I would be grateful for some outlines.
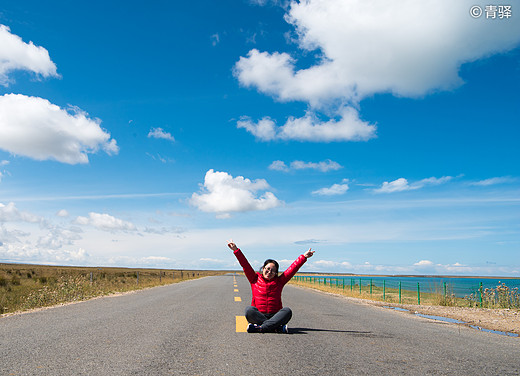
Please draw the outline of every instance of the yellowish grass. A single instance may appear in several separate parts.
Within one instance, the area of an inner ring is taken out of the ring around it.
[[[26,310],[59,304],[90,299],[94,297],[158,286],[213,275],[223,275],[226,271],[177,270],[163,269],[100,268],[84,267],[68,267],[16,264],[0,264],[0,314]]]

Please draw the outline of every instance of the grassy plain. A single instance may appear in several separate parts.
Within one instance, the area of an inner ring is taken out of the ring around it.
[[[0,263],[0,314],[22,311],[64,303],[86,300],[95,297],[175,283],[187,280],[209,276],[226,274],[226,271],[153,269],[100,267],[74,267],[21,264],[6,264]]]

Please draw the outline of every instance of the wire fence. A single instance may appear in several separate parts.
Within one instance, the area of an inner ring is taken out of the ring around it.
[[[484,279],[470,278],[438,278],[416,277],[363,277],[337,276],[319,276],[299,275],[295,277],[295,282],[300,284],[309,285],[323,289],[330,289],[350,295],[354,295],[372,299],[403,304],[417,304],[460,305],[495,308],[520,308],[520,279],[504,279],[488,278]]]

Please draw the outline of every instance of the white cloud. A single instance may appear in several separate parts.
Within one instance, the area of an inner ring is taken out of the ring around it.
[[[212,46],[216,46],[220,41],[220,38],[218,33],[214,33],[216,34],[211,35],[210,40],[211,38]]]
[[[68,217],[69,215],[68,211],[64,209],[59,210],[56,214],[59,217]]]
[[[326,260],[318,260],[314,262],[312,262],[313,265],[318,266],[321,268],[329,268],[334,269],[338,267],[347,267],[345,268],[351,267],[351,264],[347,262],[341,262]]]
[[[332,170],[338,170],[343,167],[338,163],[329,159],[328,160],[317,162],[307,162],[296,160],[290,163],[290,168],[284,162],[279,160],[273,161],[269,167],[269,169],[279,171],[288,172],[292,169],[297,170],[311,169],[316,170],[323,172],[327,172]]]
[[[38,216],[31,213],[20,211],[16,208],[16,206],[12,201],[6,205],[1,203],[0,204],[0,222],[18,222],[37,223],[42,223],[42,218]]]
[[[74,222],[80,225],[89,225],[103,231],[107,231],[111,232],[118,231],[135,231],[137,230],[135,225],[131,223],[114,217],[108,214],[100,213],[90,212],[88,217],[78,216]]]
[[[348,179],[343,179],[343,180],[341,184],[334,184],[330,187],[325,187],[312,192],[314,194],[318,195],[327,196],[340,195],[346,193],[349,188],[348,181]]]
[[[408,180],[404,178],[400,178],[391,182],[384,182],[381,187],[373,190],[376,193],[389,193],[420,189],[426,186],[431,185],[438,185],[443,184],[453,179],[451,176],[446,176],[439,178],[432,177],[430,178],[426,178],[416,182],[409,184]]]
[[[148,136],[148,138],[152,138],[163,139],[171,141],[175,141],[174,137],[169,133],[164,131],[162,128],[153,128],[149,131]]]
[[[322,172],[325,172],[333,170],[338,170],[343,167],[338,163],[329,159],[327,160],[316,163],[312,162],[295,161],[291,162],[291,168],[298,170],[305,169],[313,169],[318,170]]]
[[[268,168],[271,170],[287,172],[289,171],[289,167],[285,164],[285,162],[278,160],[276,160],[271,163]]]
[[[13,154],[26,156],[38,160],[46,160],[51,159],[70,164],[88,163],[87,153],[94,153],[101,149],[110,154],[116,154],[119,150],[114,139],[110,139],[110,135],[100,127],[100,121],[96,119],[89,119],[86,114],[77,108],[72,107],[68,111],[57,106],[44,99],[36,97],[30,97],[18,94],[6,94],[0,97],[0,148]]]
[[[331,119],[327,121],[322,121],[312,112],[308,112],[304,117],[298,118],[290,117],[283,126],[277,126],[273,120],[267,117],[263,118],[256,123],[246,117],[237,122],[237,128],[244,128],[258,139],[262,141],[287,140],[315,142],[356,141],[367,140],[375,137],[376,126],[359,119],[358,111],[351,107],[345,107],[338,110],[339,120]]]
[[[411,189],[406,178],[400,178],[396,180],[391,182],[384,182],[380,188],[376,189],[374,189],[374,192],[381,193],[389,193],[402,191]]]
[[[418,262],[413,264],[414,266],[427,267],[433,266],[435,264],[431,261],[427,260],[422,260]]]
[[[220,172],[210,169],[205,176],[204,184],[201,188],[201,193],[193,193],[190,203],[201,211],[217,213],[222,218],[229,217],[230,212],[239,212],[271,209],[282,204],[272,192],[267,191],[257,198],[256,195],[257,191],[264,191],[270,188],[267,182],[263,179],[259,179],[252,181],[241,176],[234,178],[226,172]]]
[[[511,183],[517,181],[514,178],[507,176],[504,177],[496,177],[478,181],[476,182],[471,183],[471,185],[478,186],[488,186],[500,184],[504,184]]]
[[[292,2],[285,19],[296,28],[298,46],[305,51],[319,50],[322,54],[318,63],[306,69],[296,70],[294,60],[287,53],[250,51],[247,58],[242,57],[236,66],[236,72],[242,85],[257,87],[260,91],[277,97],[283,100],[301,100],[314,104],[338,98],[353,102],[375,93],[390,92],[400,96],[421,96],[435,89],[448,89],[463,83],[457,72],[461,64],[514,48],[520,40],[520,36],[517,32],[518,21],[495,23],[472,19],[469,15],[469,9],[473,4],[472,0],[460,1],[441,0],[432,2],[419,2],[412,0],[312,0],[303,2]]]
[[[74,241],[82,239],[81,232],[82,234],[82,230],[76,227],[72,227],[68,229],[61,228],[57,226],[52,226],[49,230],[45,235],[40,236],[36,244],[37,248],[49,249],[53,249],[55,250],[60,249],[64,246],[70,246],[74,244]]]
[[[427,1],[401,0],[309,0],[300,2],[292,1],[284,19],[295,28],[295,41],[304,53],[316,51],[317,61],[309,67],[299,69],[297,59],[285,52],[264,52],[254,49],[235,64],[234,73],[242,86],[256,89],[281,101],[302,101],[309,104],[311,111],[336,112],[342,119],[331,124],[309,121],[309,116],[291,121],[277,129],[270,118],[263,118],[265,132],[259,132],[261,124],[248,122],[241,124],[263,142],[275,138],[304,141],[366,140],[374,136],[375,127],[360,120],[356,110],[363,99],[378,93],[389,93],[401,97],[420,97],[439,90],[450,90],[464,83],[458,73],[461,65],[515,48],[519,44],[518,19],[509,19],[505,22],[489,22],[485,18],[475,19],[468,14],[474,0],[453,1],[449,0]]]
[[[277,127],[274,121],[267,117],[265,117],[257,122],[258,123],[253,123],[250,118],[245,117],[237,122],[237,128],[243,128],[252,134],[257,138],[262,141],[269,141],[274,140],[278,137],[277,134]]]
[[[56,70],[56,66],[50,59],[48,51],[44,48],[39,46],[35,46],[32,42],[26,43],[18,36],[11,33],[10,28],[4,25],[0,25],[0,84],[7,87],[11,81],[7,74],[15,70],[23,70],[32,72],[42,77],[50,77],[48,76],[58,77]]]

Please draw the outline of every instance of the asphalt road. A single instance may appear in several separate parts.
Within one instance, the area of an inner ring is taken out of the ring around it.
[[[29,313],[0,318],[0,375],[375,375],[520,375],[520,339],[483,332],[453,324],[437,322],[382,308],[352,303],[342,298],[288,285],[284,291],[284,305],[292,308],[294,313],[290,324],[291,334],[252,334],[237,332],[236,317],[242,315],[251,298],[248,282],[243,276],[236,276],[236,288],[233,275],[189,281],[115,297],[110,297]]]

